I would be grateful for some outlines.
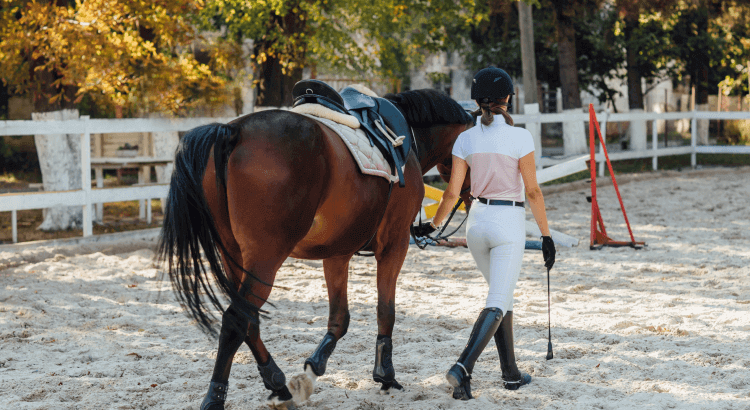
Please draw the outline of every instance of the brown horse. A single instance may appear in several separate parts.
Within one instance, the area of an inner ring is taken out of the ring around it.
[[[217,309],[223,311],[217,356],[209,389],[200,410],[223,409],[233,357],[243,342],[248,345],[257,362],[265,387],[270,390],[269,405],[276,408],[290,407],[309,398],[316,377],[323,375],[337,341],[346,334],[349,322],[347,290],[349,260],[372,238],[365,250],[373,252],[377,263],[377,339],[373,379],[382,384],[381,390],[400,389],[393,366],[391,337],[395,319],[395,294],[397,278],[409,247],[409,228],[420,209],[424,193],[422,174],[436,165],[450,168],[452,146],[458,135],[472,124],[474,119],[451,98],[432,90],[418,90],[385,96],[397,105],[414,131],[415,144],[404,170],[405,187],[389,186],[387,179],[362,174],[344,143],[331,129],[309,117],[282,110],[263,111],[239,118],[227,124],[212,124],[195,128],[183,137],[177,150],[158,253],[165,263],[177,296],[203,330],[215,335],[214,320],[203,299],[204,294]],[[288,257],[322,260],[329,299],[328,331],[314,353],[305,361],[304,372],[288,382],[261,340],[259,322],[263,306],[271,292],[277,270]],[[231,301],[225,311],[209,281],[209,269],[220,289]]]

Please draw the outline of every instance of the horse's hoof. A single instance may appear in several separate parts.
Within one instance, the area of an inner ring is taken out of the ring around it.
[[[274,402],[272,403],[270,399],[268,403],[267,403],[269,408],[275,410],[297,410],[297,408],[294,404],[293,400],[289,400],[285,402]]]
[[[279,410],[296,410],[297,408],[294,403],[292,395],[285,385],[283,388],[277,391],[272,392],[267,399],[267,404],[270,409]]]
[[[381,388],[379,392],[382,395],[387,395],[392,394],[396,392],[403,392],[404,390],[403,386],[399,384],[396,380],[394,380],[390,382],[386,382],[382,383]]]
[[[287,386],[292,396],[295,403],[302,403],[308,399],[312,394],[314,390],[314,385],[317,378],[311,366],[309,365],[305,365],[305,373],[297,375],[291,378],[288,383]]]
[[[276,402],[272,403],[269,399],[269,402],[267,403],[269,408],[275,410],[297,410],[297,408],[294,404],[293,400],[289,400],[285,402]]]

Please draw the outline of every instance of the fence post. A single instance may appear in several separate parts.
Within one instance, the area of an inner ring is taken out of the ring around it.
[[[652,166],[655,172],[658,168],[658,161],[657,152],[658,144],[657,123],[657,119],[654,119],[652,125],[652,151],[653,149]],[[666,140],[666,119],[665,121],[665,142]]]
[[[93,236],[93,221],[92,214],[91,191],[91,137],[88,128],[88,124],[89,116],[81,116],[80,119],[83,124],[83,134],[81,134],[81,142],[80,146],[81,152],[81,169],[82,175],[81,182],[84,195],[83,216],[83,237]]]
[[[11,213],[11,217],[12,221],[11,220],[12,230],[12,242],[17,244],[18,240],[17,227],[17,211],[12,209]]]
[[[542,147],[541,140],[541,122],[530,122],[526,124],[526,128],[531,134],[536,148],[535,153],[535,163],[538,171],[542,169],[541,160]],[[539,105],[537,102],[532,104],[524,104],[524,114],[528,115],[535,114],[539,115],[540,111]]]
[[[692,113],[691,124],[691,145],[692,149],[691,156],[691,166],[694,170],[697,164],[696,148],[697,146],[697,118],[695,108]]]

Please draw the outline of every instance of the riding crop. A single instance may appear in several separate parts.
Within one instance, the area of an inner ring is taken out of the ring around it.
[[[551,360],[553,357],[553,351],[551,339],[551,309],[550,286],[550,268],[547,268],[547,273],[548,295],[548,330],[549,334],[548,345],[548,351],[546,356],[546,360]]]

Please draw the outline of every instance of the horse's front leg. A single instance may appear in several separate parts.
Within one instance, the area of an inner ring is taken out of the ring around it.
[[[342,338],[347,332],[350,319],[347,296],[348,274],[349,263],[351,255],[347,256],[327,259],[323,261],[324,272],[329,298],[329,311],[328,330],[317,348],[305,362],[304,367],[305,372],[292,378],[289,383],[289,388],[296,403],[306,400],[311,395],[314,388],[314,381],[325,373],[328,359],[335,349],[338,340]]]
[[[408,236],[403,234],[403,239],[394,240],[391,245],[376,253],[377,263],[377,287],[378,293],[377,314],[378,332],[376,344],[376,350],[375,365],[373,371],[373,380],[382,384],[381,393],[386,394],[392,389],[402,390],[404,388],[396,381],[392,358],[393,345],[391,340],[395,319],[395,295],[397,280],[399,274],[408,250]]]

